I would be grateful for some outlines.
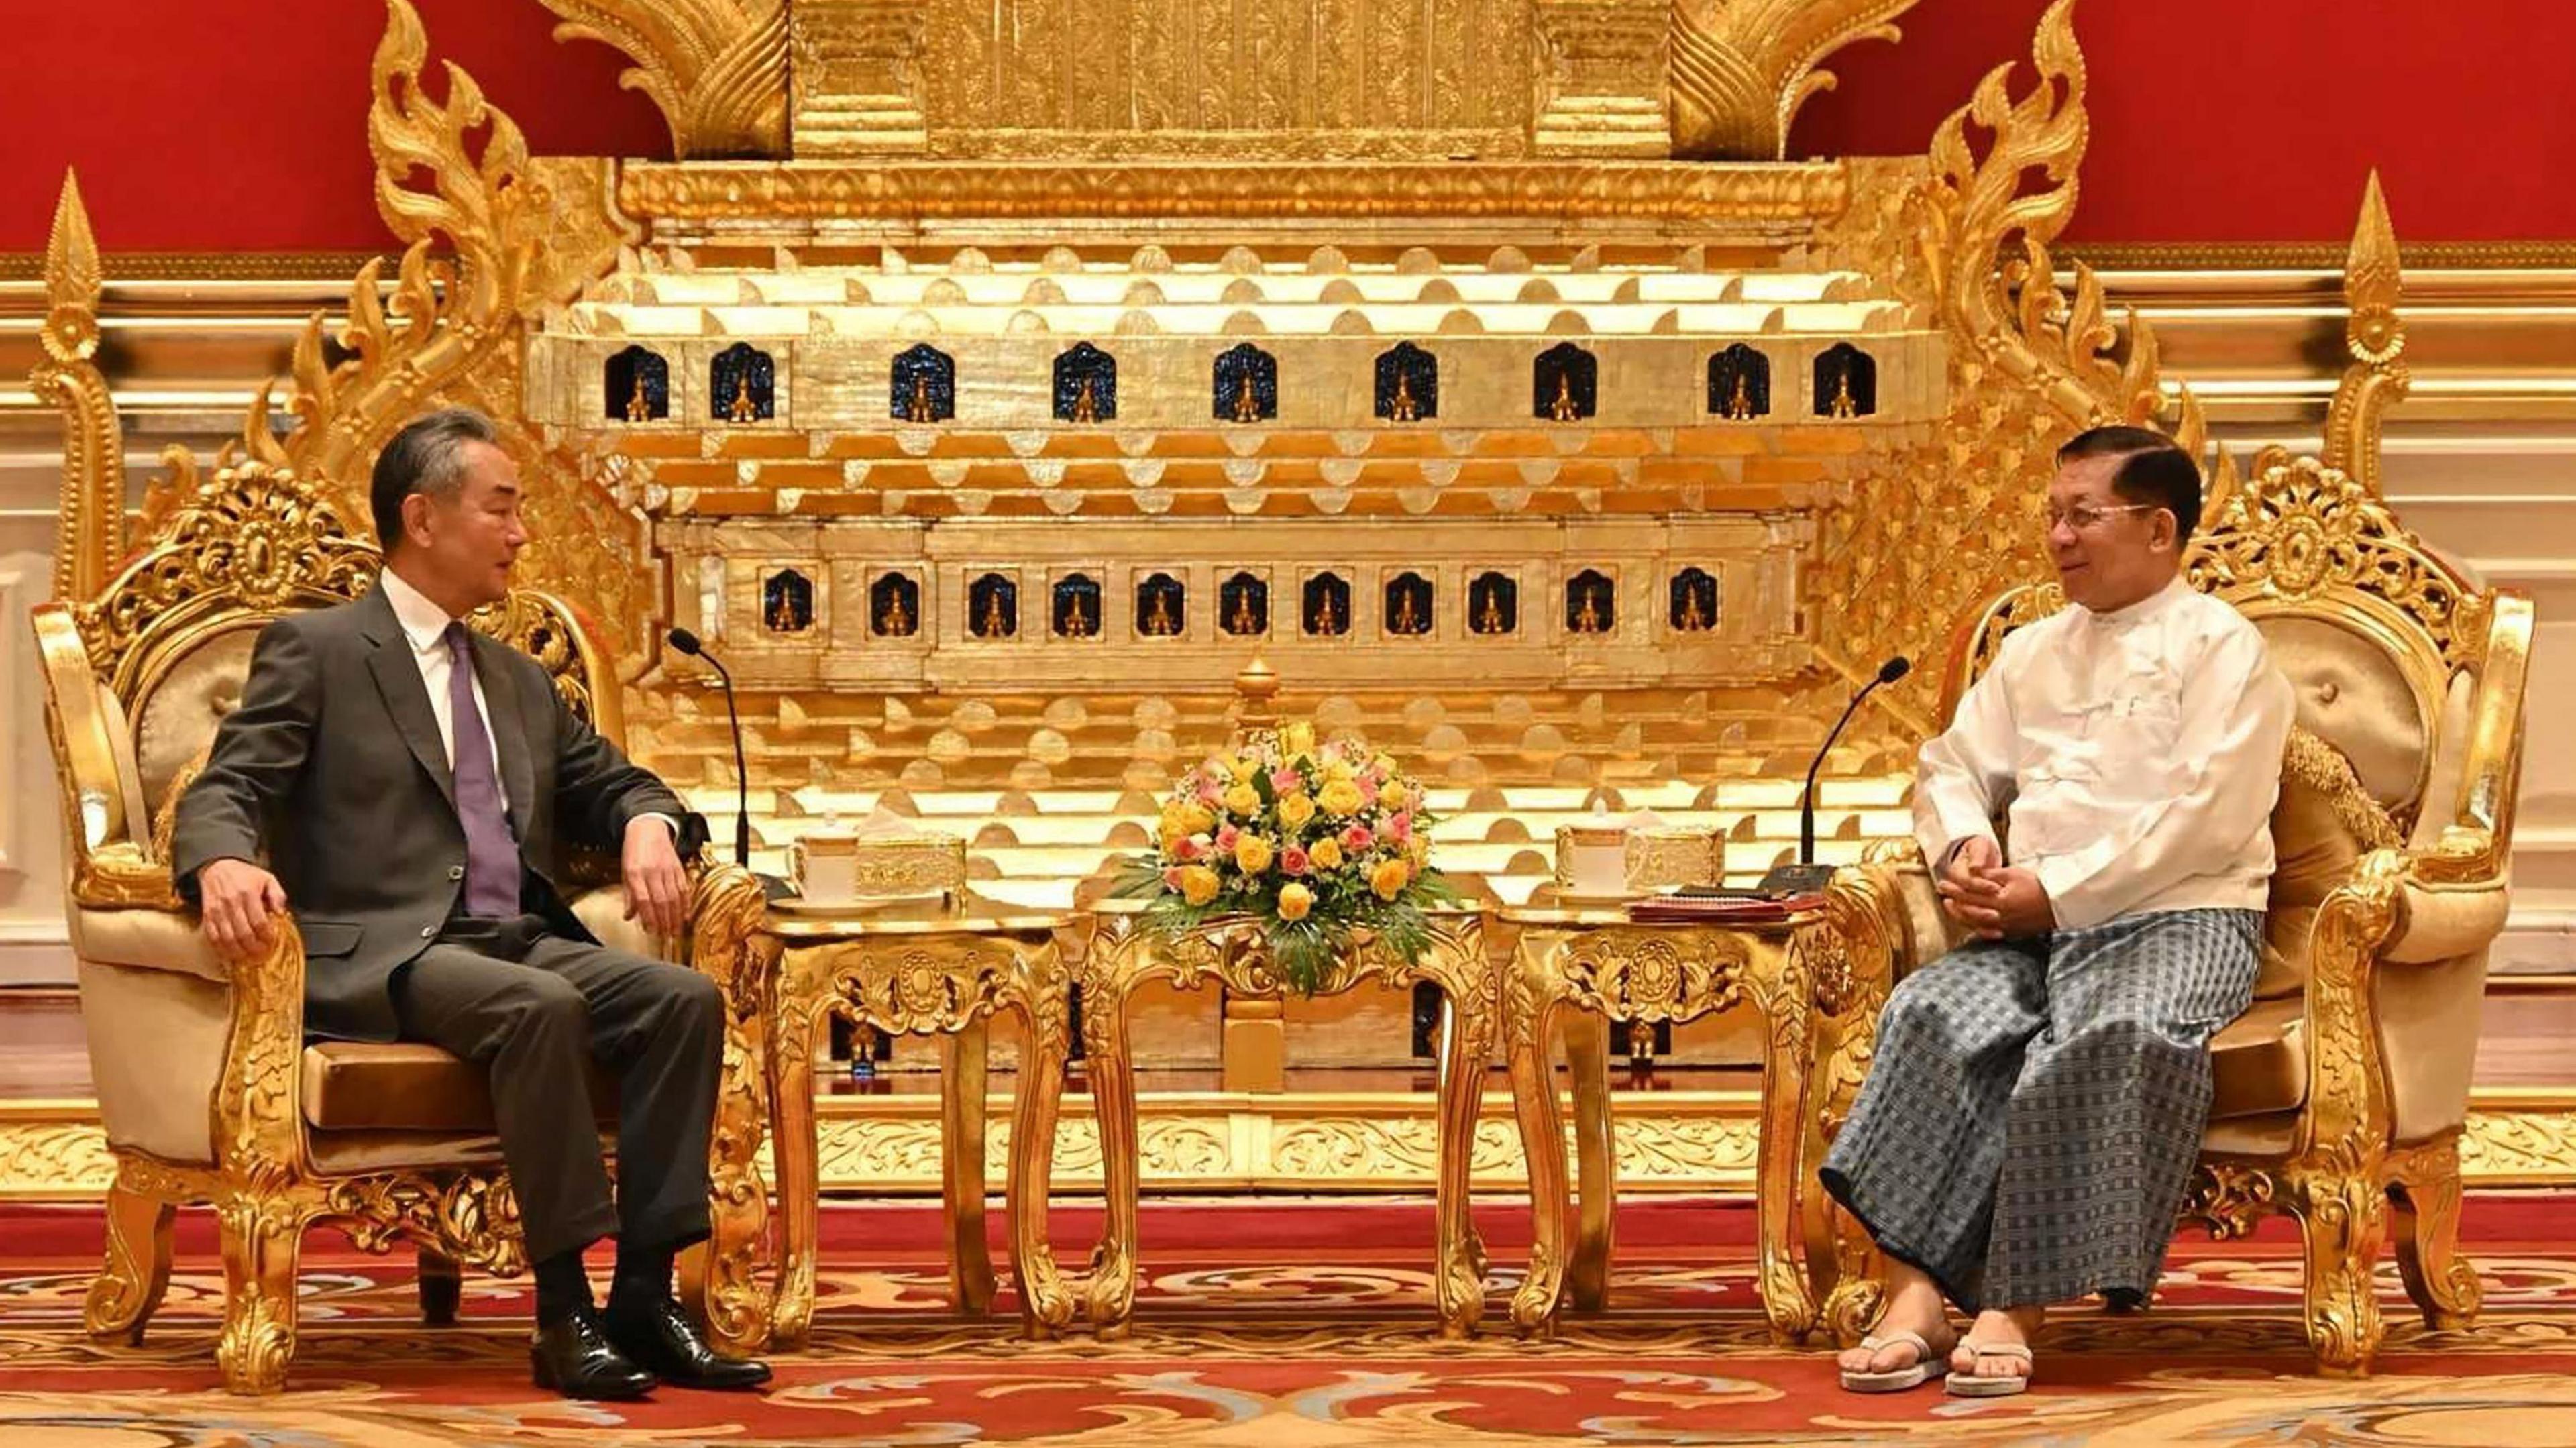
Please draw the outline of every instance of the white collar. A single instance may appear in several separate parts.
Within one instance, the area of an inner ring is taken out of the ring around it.
[[[2106,612],[2085,611],[2093,623],[2117,629],[2124,629],[2155,617],[2183,594],[2191,591],[2186,579],[2179,572],[2166,586],[2145,598],[2119,609]]]
[[[381,572],[380,580],[399,625],[416,652],[425,653],[442,645],[447,628],[453,620],[444,608],[430,600],[388,567]]]

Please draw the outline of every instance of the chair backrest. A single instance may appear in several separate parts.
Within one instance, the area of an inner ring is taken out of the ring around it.
[[[2507,591],[2486,590],[2404,528],[2359,482],[2312,458],[2278,461],[2214,500],[2184,559],[2189,584],[2236,606],[2265,636],[2273,663],[2293,685],[2298,713],[2273,830],[2282,866],[2275,880],[2272,940],[2278,959],[2268,964],[2262,994],[2283,994],[2304,980],[2306,924],[2323,889],[2362,850],[2402,840],[2429,851],[2448,838],[2471,841],[2497,869],[2509,847],[2520,738],[2522,676],[2532,624],[2529,602]],[[2065,607],[2063,591],[2054,582],[2022,585],[1991,600],[1955,634],[1941,699],[1944,722],[2013,630]]]
[[[258,631],[284,613],[354,601],[374,586],[382,560],[373,542],[351,527],[327,489],[254,460],[216,470],[174,509],[151,540],[97,598],[41,605],[35,613],[76,882],[94,854],[114,844],[157,859],[154,825],[207,753],[220,720],[238,704]],[[471,619],[473,626],[538,658],[569,705],[613,741],[621,734],[618,690],[607,660],[567,605],[549,594],[523,589]]]

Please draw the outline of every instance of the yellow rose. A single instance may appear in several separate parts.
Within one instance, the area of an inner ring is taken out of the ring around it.
[[[1291,829],[1302,829],[1312,818],[1315,812],[1315,802],[1304,793],[1293,793],[1279,798],[1278,809],[1281,820]]]
[[[1304,918],[1310,911],[1314,898],[1312,891],[1302,883],[1292,882],[1282,887],[1279,898],[1279,914],[1282,919],[1293,920]]]
[[[1346,777],[1329,781],[1318,796],[1319,802],[1326,811],[1337,817],[1346,817],[1358,811],[1363,806],[1363,799],[1356,785]]]
[[[1239,782],[1248,782],[1259,769],[1258,761],[1249,756],[1237,756],[1227,761],[1227,767],[1233,778]]]
[[[1185,834],[1206,833],[1213,829],[1216,819],[1215,813],[1203,805],[1193,802],[1182,806],[1177,814]]]
[[[1218,892],[1221,880],[1212,869],[1200,864],[1182,867],[1180,879],[1183,895],[1188,904],[1195,906],[1207,904]]]
[[[1402,858],[1389,858],[1379,862],[1371,871],[1370,884],[1373,891],[1383,900],[1392,902],[1402,893],[1410,878],[1410,864]]]
[[[1315,843],[1309,850],[1310,862],[1317,871],[1328,871],[1338,868],[1343,862],[1343,854],[1339,842],[1328,837]]]
[[[1238,816],[1249,817],[1257,814],[1261,808],[1259,797],[1255,789],[1248,783],[1237,783],[1224,791],[1223,802],[1227,810]]]
[[[1400,811],[1406,807],[1410,797],[1404,785],[1392,782],[1381,787],[1379,801],[1382,808],[1392,811]]]
[[[1346,759],[1336,758],[1325,762],[1325,773],[1328,780],[1347,781],[1354,779],[1356,775],[1355,767]]]
[[[1238,839],[1235,850],[1235,858],[1238,868],[1247,876],[1259,875],[1269,868],[1273,860],[1274,850],[1269,840],[1257,835],[1244,835]]]
[[[1289,725],[1281,736],[1285,751],[1292,755],[1310,753],[1315,743],[1313,727],[1310,722],[1300,721]]]

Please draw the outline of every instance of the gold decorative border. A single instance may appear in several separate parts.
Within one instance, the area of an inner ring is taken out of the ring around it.
[[[2349,241],[2244,243],[2196,242],[2121,243],[2068,243],[2059,248],[2062,258],[2086,264],[2097,271],[2308,270],[2339,273],[2348,258]],[[2576,269],[2576,240],[2518,240],[2491,242],[2401,242],[2397,248],[2400,265],[2410,269]]]
[[[349,278],[379,253],[346,251],[264,252],[139,251],[102,253],[103,273],[117,282],[152,281],[322,281],[333,283],[334,294],[345,293]],[[0,282],[34,281],[42,278],[45,258],[42,252],[0,252]]]
[[[1435,1127],[1428,1093],[1149,1093],[1140,1099],[1139,1131],[1145,1188],[1164,1193],[1423,1193],[1431,1187]],[[1651,1110],[1624,1109],[1614,1122],[1621,1190],[1658,1193],[1748,1193],[1752,1190],[1759,1097],[1749,1090],[1655,1092]],[[940,1192],[938,1095],[819,1099],[817,1106],[822,1189],[827,1195],[930,1196]],[[2479,1089],[2460,1146],[2464,1182],[2472,1189],[2576,1186],[2576,1087]],[[93,1103],[82,1099],[0,1102],[0,1201],[91,1200],[103,1194],[115,1174]],[[1510,1195],[1525,1191],[1525,1170],[1508,1094],[1496,1089],[1484,1097],[1471,1170],[1475,1190]],[[1055,1151],[1054,1181],[1060,1193],[1100,1191],[1100,1146],[1086,1095],[1067,1096]],[[1000,1180],[1010,1152],[1008,1098],[995,1097],[986,1139],[988,1180]]]

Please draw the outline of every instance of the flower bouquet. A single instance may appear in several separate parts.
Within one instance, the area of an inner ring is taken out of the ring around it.
[[[1432,944],[1425,908],[1461,898],[1428,862],[1430,817],[1419,786],[1356,739],[1317,744],[1312,726],[1299,721],[1276,731],[1262,730],[1184,773],[1158,819],[1157,848],[1131,864],[1116,883],[1116,895],[1151,900],[1143,913],[1144,928],[1172,938],[1220,918],[1239,917],[1259,922],[1280,979],[1309,995],[1325,983],[1364,931],[1409,962]]]

